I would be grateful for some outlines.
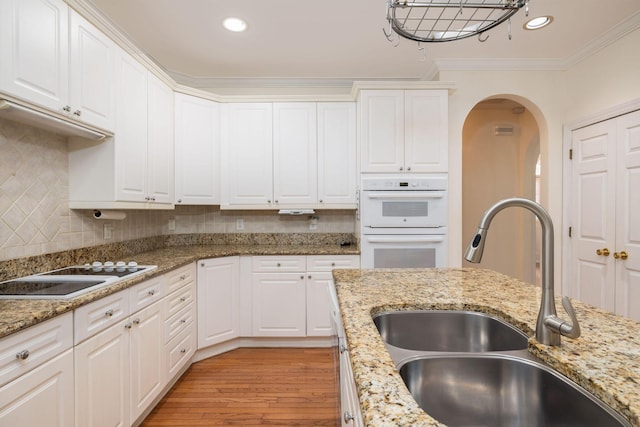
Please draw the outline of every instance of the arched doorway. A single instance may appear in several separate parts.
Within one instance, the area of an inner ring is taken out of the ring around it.
[[[503,97],[481,100],[467,115],[463,128],[462,147],[462,225],[463,251],[475,233],[483,212],[497,201],[510,197],[522,197],[539,201],[536,191],[536,166],[539,162],[540,150],[540,131],[534,116],[521,103]],[[531,283],[536,283],[536,260],[538,252],[536,240],[536,221],[533,215],[523,209],[510,209],[502,212],[492,221],[491,230],[488,235],[482,263],[472,265],[463,259],[463,267],[489,268]]]

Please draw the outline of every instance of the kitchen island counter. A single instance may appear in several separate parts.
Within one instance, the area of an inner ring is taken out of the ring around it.
[[[379,269],[375,270],[337,270],[333,272],[353,371],[365,426],[442,426],[418,406],[405,386],[372,320],[372,315],[386,311],[422,309],[466,310],[482,312],[503,319],[533,337],[541,298],[540,288],[490,270],[472,269]],[[582,329],[582,336],[575,340],[563,337],[561,347],[552,347],[539,344],[534,338],[529,339],[529,351],[554,368],[582,386],[621,414],[635,426],[640,425],[640,323],[593,307],[578,301],[572,301]],[[560,299],[556,295],[559,317],[568,318],[561,308]]]
[[[320,245],[260,245],[220,244],[218,245],[199,245],[173,246],[136,254],[133,258],[141,265],[157,265],[157,269],[133,278],[123,280],[115,284],[69,299],[0,299],[0,338],[19,331],[119,291],[135,285],[153,277],[170,271],[200,259],[217,258],[229,256],[246,255],[359,255],[358,246]],[[33,270],[38,271],[47,271],[34,265]],[[93,260],[89,258],[87,262]]]

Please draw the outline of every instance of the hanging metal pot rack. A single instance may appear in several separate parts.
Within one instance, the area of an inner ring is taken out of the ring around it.
[[[387,0],[387,19],[389,23],[389,31],[383,30],[387,38],[396,46],[398,41],[394,38],[392,31],[405,38],[419,42],[447,42],[466,38],[478,35],[479,41],[486,41],[488,35],[483,39],[480,34],[506,21],[509,23],[509,40],[511,37],[510,18],[524,6],[528,15],[528,0],[424,0],[420,1],[398,0]]]

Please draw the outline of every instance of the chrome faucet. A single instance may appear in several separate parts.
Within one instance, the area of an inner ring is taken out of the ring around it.
[[[542,253],[541,274],[542,294],[541,303],[536,325],[536,340],[542,344],[554,346],[560,345],[562,335],[572,338],[578,338],[580,334],[580,327],[573,308],[568,297],[563,297],[562,304],[571,319],[571,323],[563,320],[557,316],[554,294],[554,239],[553,224],[551,218],[544,208],[537,203],[523,198],[509,198],[498,202],[488,209],[482,216],[477,233],[466,249],[465,258],[468,262],[479,263],[482,257],[487,231],[494,216],[503,209],[510,207],[522,207],[534,213],[541,223],[542,231]]]

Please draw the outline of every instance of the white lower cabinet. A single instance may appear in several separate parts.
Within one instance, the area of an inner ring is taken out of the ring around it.
[[[167,380],[165,376],[164,338],[165,322],[162,302],[157,302],[132,316],[130,334],[130,359],[131,367],[130,371],[131,381],[131,421],[136,420],[162,391]]]
[[[129,426],[131,421],[130,400],[130,337],[129,328],[132,328],[128,318],[87,340],[75,347],[75,387],[76,409],[76,425],[88,427],[111,426]]]
[[[67,313],[0,340],[0,415],[0,426],[39,426],[74,427],[73,343],[73,331],[72,313]]]
[[[339,342],[340,354],[340,379],[341,415],[342,427],[360,427],[364,426],[356,387],[353,375],[350,359],[345,340],[341,338]]]
[[[149,406],[162,390],[165,384],[164,351],[164,319],[162,302],[156,302],[106,330],[88,339],[76,347],[76,359],[75,364],[77,417],[76,422],[78,426],[128,426]]]
[[[191,358],[195,350],[195,264],[190,264],[167,274],[148,280],[126,290],[84,306],[76,310],[76,335],[85,339],[75,345],[75,386],[76,426],[90,427],[113,426],[129,426],[144,414],[166,386]],[[117,316],[120,311],[112,309],[126,295],[131,311],[114,324],[109,323],[92,334],[77,334],[82,325],[97,325],[97,321],[87,322],[84,318],[97,318],[110,319]],[[172,292],[165,296],[165,290]],[[112,298],[111,304],[104,304]]]
[[[197,284],[198,328],[198,348],[202,348],[238,337],[240,333],[240,307],[239,256],[202,260],[198,261]]]
[[[328,295],[328,287],[332,279],[331,272],[332,268],[359,268],[359,256],[255,256],[252,260],[252,332],[254,336],[290,337],[303,336],[332,336],[331,326]]]

